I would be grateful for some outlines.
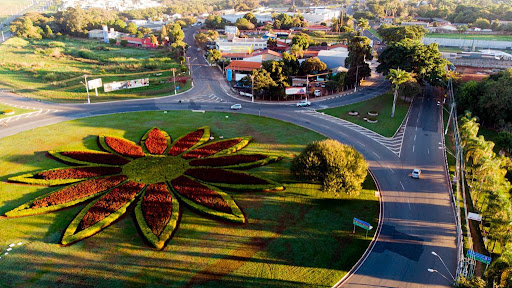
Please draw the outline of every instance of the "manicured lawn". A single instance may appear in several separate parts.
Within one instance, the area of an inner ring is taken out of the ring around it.
[[[400,126],[409,108],[410,104],[398,99],[396,104],[395,117],[391,119],[391,114],[393,98],[393,92],[389,92],[382,95],[366,101],[344,106],[320,110],[319,111],[327,114],[333,116],[349,121],[376,132],[386,137],[392,137]],[[375,111],[379,113],[377,117],[379,123],[369,123],[362,118],[368,117],[368,111]],[[351,116],[347,113],[351,111],[355,111],[359,112],[359,116]]]
[[[247,217],[247,223],[242,225],[219,220],[196,213],[184,205],[178,229],[164,251],[152,250],[137,230],[132,216],[127,216],[98,234],[68,247],[61,247],[57,244],[67,226],[84,205],[48,214],[20,218],[0,219],[0,247],[2,255],[9,244],[23,242],[1,258],[0,287],[45,287],[57,285],[64,287],[141,287],[145,286],[176,287],[190,286],[201,287],[330,287],[340,279],[358,260],[368,245],[375,229],[365,238],[362,231],[352,234],[352,217],[364,219],[376,227],[378,220],[378,199],[374,196],[375,184],[369,178],[360,196],[332,195],[322,193],[316,183],[297,183],[288,173],[290,161],[308,143],[325,137],[306,129],[279,121],[255,116],[225,113],[200,113],[184,112],[143,112],[103,116],[71,121],[32,130],[0,140],[0,215],[31,199],[55,189],[38,186],[23,185],[4,182],[9,177],[38,170],[66,166],[46,156],[45,151],[56,149],[99,149],[95,135],[104,134],[124,137],[137,142],[149,128],[157,126],[169,133],[173,139],[204,125],[210,126],[215,137],[253,136],[253,140],[244,151],[252,153],[261,152],[284,157],[282,161],[262,167],[249,170],[253,175],[262,176],[282,183],[287,189],[277,192],[238,192],[228,191]]]
[[[180,73],[180,65],[173,60],[164,49],[158,50],[148,50],[135,48],[114,46],[97,41],[83,39],[33,40],[28,41],[20,38],[11,38],[0,46],[0,86],[12,88],[18,93],[31,97],[60,102],[84,102],[86,98],[86,92],[83,83],[85,74],[89,75],[88,80],[101,78],[104,84],[109,82],[145,78],[149,78],[150,86],[138,88],[121,90],[105,93],[102,87],[98,89],[99,97],[92,96],[91,101],[95,102],[113,100],[128,99],[169,95],[174,93],[171,68],[177,68],[177,76],[184,76],[186,72]],[[192,83],[179,84],[181,92],[190,88]],[[95,91],[90,91],[93,96]]]
[[[441,33],[428,33],[425,37],[438,38],[463,39],[487,40],[506,41],[512,41],[512,35],[496,35],[476,34],[460,34],[456,33],[452,34],[448,33],[445,34]]]
[[[377,31],[372,28],[370,28],[367,30],[371,32],[369,33],[371,33],[376,37],[380,39],[382,38],[380,36],[377,32]]]
[[[25,113],[33,112],[34,110],[25,109],[13,107],[1,104],[0,105],[0,119],[9,117],[22,114]],[[6,115],[1,112],[7,109],[11,109],[14,110],[15,114],[13,115]]]

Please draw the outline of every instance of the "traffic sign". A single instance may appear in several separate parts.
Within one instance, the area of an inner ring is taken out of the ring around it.
[[[368,223],[362,220],[355,218],[353,218],[353,224],[364,229],[368,231],[372,229],[373,227]]]
[[[490,256],[487,256],[476,252],[472,250],[467,250],[466,257],[473,259],[474,259],[488,265],[489,264],[490,264],[492,259],[491,258]]]

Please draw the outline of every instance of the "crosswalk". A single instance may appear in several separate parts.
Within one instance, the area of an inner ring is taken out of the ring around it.
[[[36,111],[15,115],[4,118],[0,118],[0,124],[5,125],[8,123],[16,121],[22,119],[34,117],[40,115],[41,115],[58,112],[61,110],[53,109],[45,109],[32,107],[21,105],[11,104],[3,102],[0,102],[0,104],[3,104],[11,107],[25,109],[34,110]]]
[[[375,132],[363,127],[345,120],[332,116],[310,109],[302,109],[295,112],[301,113],[328,121],[345,127],[364,135],[369,138],[377,142],[382,145],[395,154],[400,157],[403,142],[407,120],[403,122],[393,137],[385,137]]]
[[[213,94],[209,95],[203,95],[195,96],[189,99],[188,102],[207,102],[212,103],[225,102],[224,100],[217,96]]]

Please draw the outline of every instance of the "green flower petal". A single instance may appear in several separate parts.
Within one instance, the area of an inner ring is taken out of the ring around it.
[[[242,212],[231,196],[216,188],[197,181],[186,176],[180,176],[169,183],[175,193],[180,199],[182,201],[192,208],[200,212],[235,222],[241,223],[245,223],[245,218]]]
[[[92,202],[83,209],[73,220],[64,233],[61,244],[66,245],[72,244],[91,236],[99,232],[110,225],[115,221],[125,214],[126,210],[143,190],[146,184],[134,182],[126,182],[107,193],[98,199]]]
[[[179,206],[179,202],[175,196],[170,191],[166,183],[159,183],[157,184],[149,185],[141,196],[135,209],[135,213],[138,224],[143,234],[150,243],[157,249],[163,249],[166,243],[169,239],[176,228],[180,211]]]

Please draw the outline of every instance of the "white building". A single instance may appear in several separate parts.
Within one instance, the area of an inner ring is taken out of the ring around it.
[[[225,34],[239,35],[239,31],[237,27],[235,26],[225,26]]]
[[[267,40],[262,39],[258,38],[235,38],[230,41],[216,41],[216,49],[221,52],[247,53],[252,53],[254,50],[265,49],[267,48]]]

